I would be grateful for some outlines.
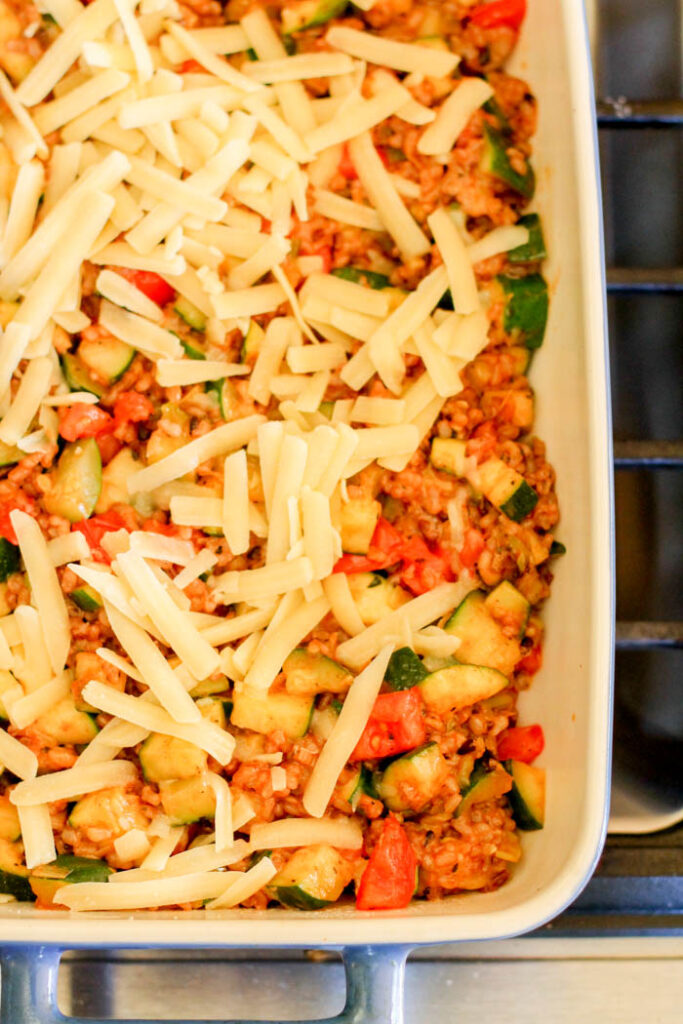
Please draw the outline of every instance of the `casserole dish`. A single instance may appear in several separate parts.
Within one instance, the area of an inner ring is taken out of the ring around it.
[[[60,951],[81,947],[302,946],[347,947],[348,1005],[339,1021],[401,1020],[401,971],[409,948],[417,944],[502,937],[530,930],[556,915],[575,897],[590,876],[601,846],[606,822],[611,718],[612,628],[611,460],[604,315],[604,292],[596,150],[588,48],[582,11],[568,0],[532,0],[512,68],[528,79],[539,98],[540,125],[535,146],[535,164],[539,181],[537,204],[547,226],[550,259],[547,268],[553,294],[548,342],[535,361],[532,378],[538,397],[538,432],[546,440],[557,470],[567,550],[546,615],[548,638],[544,667],[533,690],[523,698],[526,715],[544,721],[547,731],[548,811],[545,831],[525,838],[525,858],[510,883],[498,891],[413,906],[402,912],[358,914],[348,907],[311,915],[289,910],[75,915],[8,905],[0,909],[3,979],[0,1022],[64,1020],[54,1004]]]

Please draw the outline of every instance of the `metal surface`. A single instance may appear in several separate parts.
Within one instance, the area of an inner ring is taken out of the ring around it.
[[[408,948],[390,947],[377,948],[360,946],[345,950],[343,956],[346,987],[345,1007],[336,1016],[312,1019],[309,1012],[303,1020],[316,1024],[404,1024],[404,971]],[[72,1009],[66,1017],[57,1003],[59,973],[62,951],[55,947],[25,946],[2,951],[2,984],[0,990],[0,1024],[64,1024],[69,1020],[74,1024],[87,1024],[88,1017],[77,1016]],[[203,1023],[198,1014],[197,998],[193,998],[190,1016],[179,1018],[177,1004],[172,1011],[172,1016],[160,1016],[158,984],[153,986],[152,991],[154,1002],[152,1013],[155,1020],[170,1020],[175,1024]],[[98,1024],[108,1024],[121,1016],[112,1017],[108,1008],[97,1012]],[[140,1018],[140,1010],[137,1006],[125,1024],[135,1024]],[[271,1020],[283,1020],[279,1004],[272,1011]],[[233,1018],[230,1024],[255,1024],[241,1017],[239,1022]],[[137,985],[138,996],[145,993],[145,986]],[[221,1020],[226,1020],[225,1012],[221,1011]],[[260,972],[260,984],[265,983]],[[222,990],[224,982],[217,989]]]
[[[660,294],[675,294],[683,292],[683,267],[644,268],[640,267],[607,267],[607,289],[610,294],[620,293],[627,294],[645,293]]]
[[[620,96],[614,99],[608,97],[597,102],[598,123],[600,128],[666,128],[683,125],[683,99],[669,98],[646,100],[632,100]]]
[[[616,632],[616,644],[617,650],[638,650],[660,648],[668,648],[675,649],[683,647],[683,622],[618,622]]]
[[[638,468],[655,469],[678,469],[683,468],[683,441],[668,441],[628,441],[616,442],[614,448],[616,469],[634,469]]]

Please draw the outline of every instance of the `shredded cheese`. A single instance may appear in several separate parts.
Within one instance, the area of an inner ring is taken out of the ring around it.
[[[44,864],[48,864],[55,860],[57,856],[48,803],[31,806],[23,806],[18,808],[18,813],[25,858],[26,867],[30,870]]]
[[[116,761],[107,763],[67,769],[20,782],[10,794],[10,802],[18,807],[32,806],[63,800],[69,800],[82,794],[116,786],[124,786],[137,778],[137,770],[132,763],[125,761]]]
[[[207,910],[225,909],[236,906],[249,898],[259,891],[275,876],[277,869],[269,857],[265,856],[241,876],[235,873],[236,880],[227,888],[223,894],[207,904]]]
[[[394,68],[395,70],[439,77],[450,76],[459,63],[459,58],[456,54],[427,47],[412,43],[403,43],[377,36],[365,31],[335,25],[327,31],[326,39],[328,43],[336,49],[372,64]]]
[[[249,550],[250,530],[250,515],[247,459],[245,450],[241,449],[226,458],[224,465],[224,494],[222,512],[222,521],[223,531],[233,556],[243,554]]]
[[[37,775],[38,761],[33,751],[12,736],[4,729],[0,727],[0,762],[6,769],[19,778],[25,780],[32,779]]]
[[[253,850],[275,849],[323,844],[329,845],[342,849],[354,850],[361,849],[363,842],[362,831],[357,821],[344,817],[323,819],[299,818],[291,817],[264,824],[257,824],[252,827],[250,834],[250,845]]]
[[[364,729],[378,695],[393,648],[392,644],[386,644],[374,659],[352,683],[344,701],[340,715],[316,762],[303,795],[303,804],[307,812],[317,818],[323,818],[340,774],[351,755]]]
[[[464,77],[438,110],[435,122],[427,127],[417,144],[418,151],[425,155],[441,155],[451,151],[474,113],[495,94],[493,89],[484,79],[476,77]]]
[[[151,881],[121,883],[114,886],[107,883],[87,882],[67,885],[58,890],[54,898],[57,903],[75,911],[131,910],[162,906],[199,902],[218,897],[240,876],[236,873],[212,872],[201,872],[172,878],[156,878]]]

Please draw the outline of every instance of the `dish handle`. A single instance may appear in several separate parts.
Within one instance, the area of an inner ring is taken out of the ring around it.
[[[50,946],[26,945],[7,947],[0,952],[1,977],[0,1008],[0,1024],[121,1024],[143,1024],[143,1022],[69,1017],[62,1014],[57,1005],[57,988],[59,967],[63,949]],[[409,946],[353,946],[343,950],[347,989],[346,1006],[340,1015],[322,1020],[291,1023],[296,1024],[404,1024],[404,975]],[[165,1024],[209,1024],[209,1022],[177,1020]],[[242,1020],[238,1024],[258,1024]]]

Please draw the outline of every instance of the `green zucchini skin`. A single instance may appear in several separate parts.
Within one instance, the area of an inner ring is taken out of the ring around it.
[[[29,883],[29,872],[23,862],[23,847],[21,843],[0,839],[0,893],[8,894],[21,902],[32,902],[35,898]]]
[[[78,359],[89,374],[93,374],[97,380],[106,381],[109,385],[120,379],[130,366],[135,356],[135,350],[129,345],[113,337],[94,340],[82,340],[77,351]]]
[[[507,154],[508,141],[504,133],[485,122],[484,127],[484,136],[485,146],[481,164],[481,168],[527,199],[531,199],[534,194],[536,185],[535,175],[532,167],[528,164],[526,173],[522,175],[513,168]]]
[[[290,35],[295,32],[320,26],[332,19],[341,15],[348,6],[348,0],[302,0],[304,1],[283,8],[281,13],[282,21],[282,30],[285,35]]]
[[[404,647],[392,653],[385,675],[385,680],[393,691],[408,689],[420,684],[429,674],[419,657],[409,647]]]
[[[53,486],[47,493],[44,500],[45,507],[52,514],[60,515],[72,522],[78,522],[91,516],[99,498],[102,485],[102,467],[100,453],[96,440],[91,437],[66,445],[57,465],[53,480]]]
[[[465,476],[466,441],[455,438],[444,438],[436,437],[432,439],[430,454],[430,463],[436,469],[461,478]]]
[[[548,285],[541,274],[531,274],[518,278],[500,274],[496,279],[503,289],[505,296],[505,307],[503,317],[503,327],[507,333],[519,332],[527,348],[533,350],[540,348],[544,340],[547,324],[549,308]]]
[[[66,381],[72,391],[87,391],[101,398],[105,392],[105,388],[94,380],[85,366],[75,354],[71,353],[65,353],[61,358],[62,367]]]
[[[545,815],[545,771],[537,766],[518,761],[509,760],[504,762],[504,766],[514,782],[508,796],[517,827],[524,831],[540,830],[544,827]]]
[[[94,589],[88,585],[84,585],[71,592],[70,597],[81,610],[87,612],[95,612],[102,608],[102,602]]]
[[[177,315],[192,329],[201,332],[205,330],[207,322],[206,316],[192,303],[182,296],[178,296],[175,303],[174,310]]]
[[[0,537],[0,582],[4,582],[13,574],[19,571],[20,565],[20,554],[18,546],[14,545],[3,537]]]
[[[540,216],[536,213],[530,213],[522,216],[517,223],[521,226],[526,227],[529,232],[528,242],[511,250],[507,254],[507,262],[518,263],[540,262],[547,257],[547,250]]]
[[[363,285],[365,284],[374,290],[381,290],[390,287],[390,280],[386,275],[372,271],[350,266],[332,269],[332,274],[338,278]]]

